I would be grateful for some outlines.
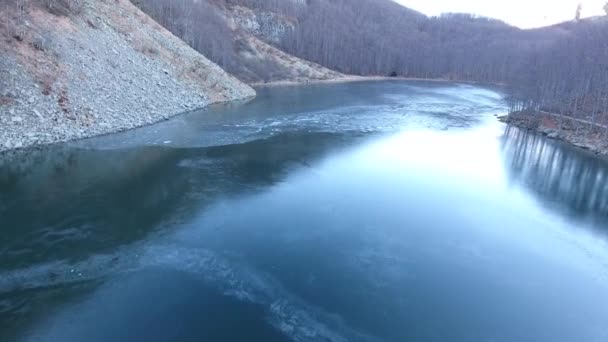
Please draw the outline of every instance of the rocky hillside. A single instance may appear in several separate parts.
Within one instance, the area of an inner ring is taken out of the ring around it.
[[[120,131],[160,121],[178,113],[203,107],[212,103],[247,98],[255,95],[254,90],[230,75],[159,25],[127,0],[4,0],[0,10],[0,129],[0,150],[65,141]]]

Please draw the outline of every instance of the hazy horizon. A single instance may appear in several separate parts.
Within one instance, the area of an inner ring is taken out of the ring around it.
[[[447,12],[458,12],[471,13],[501,20],[521,28],[533,28],[551,25],[574,19],[578,3],[582,3],[582,17],[586,18],[605,14],[603,7],[605,0],[562,0],[558,1],[544,0],[512,0],[508,1],[487,0],[483,1],[475,0],[457,0],[448,2],[441,0],[395,0],[396,2],[430,16],[435,16]]]

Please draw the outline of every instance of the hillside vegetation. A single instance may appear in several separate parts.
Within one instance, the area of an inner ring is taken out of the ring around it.
[[[277,48],[285,33],[294,29],[296,23],[293,17],[273,12],[267,12],[244,6],[236,2],[220,0],[133,0],[139,7],[180,38],[241,80],[251,84],[281,81],[290,81],[303,82],[313,80],[323,80],[339,78],[344,75],[306,60],[300,59]]]

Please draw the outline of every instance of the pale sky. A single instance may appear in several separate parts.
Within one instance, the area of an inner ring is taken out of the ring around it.
[[[402,4],[430,16],[438,15],[444,12],[459,12],[472,13],[502,20],[512,25],[524,28],[540,27],[574,19],[578,2],[582,4],[582,17],[596,16],[605,14],[602,8],[607,0],[394,0]]]

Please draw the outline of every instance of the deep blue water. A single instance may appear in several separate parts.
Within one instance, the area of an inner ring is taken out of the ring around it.
[[[32,152],[0,156],[0,341],[476,341],[511,342],[608,341],[608,163],[565,145],[499,123],[494,116],[507,112],[500,91],[459,84],[391,82],[357,83],[260,89],[255,101],[217,106],[134,131],[57,146]]]

